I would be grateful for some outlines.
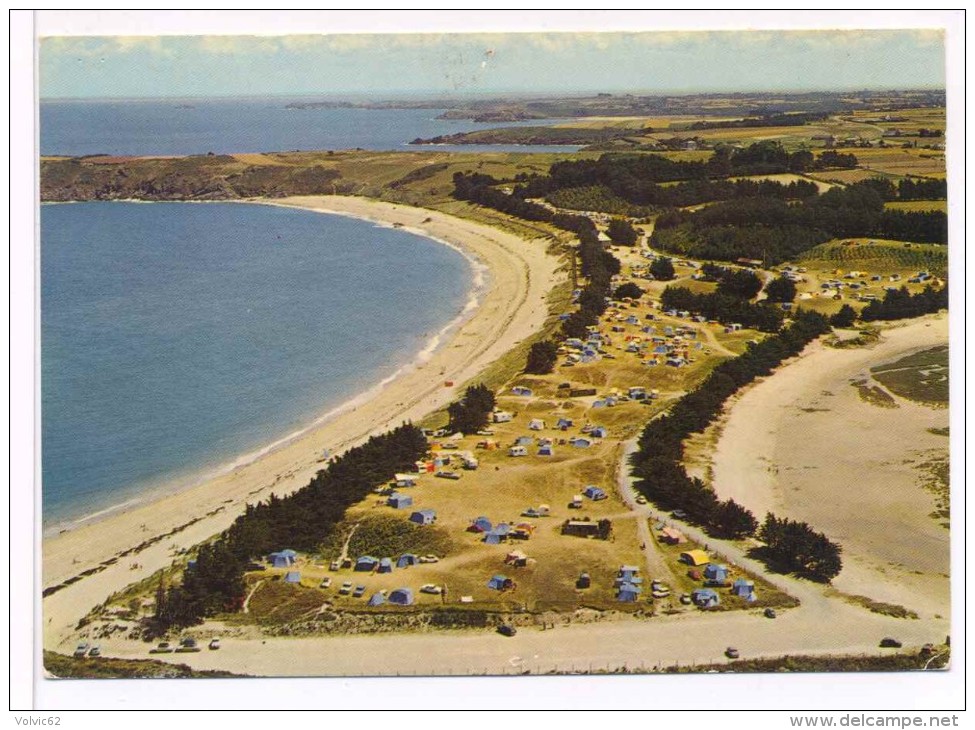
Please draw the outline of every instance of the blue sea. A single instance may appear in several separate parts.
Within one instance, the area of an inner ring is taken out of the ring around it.
[[[472,263],[458,251],[423,237],[354,219],[264,205],[221,203],[160,203],[94,202],[47,205],[41,207],[41,270],[43,521],[48,528],[120,505],[172,480],[188,480],[292,433],[408,364],[463,312],[471,297]]]
[[[540,120],[518,123],[476,123],[471,121],[436,119],[443,109],[288,109],[291,98],[253,99],[86,101],[40,101],[40,154],[45,155],[183,155],[224,153],[355,149],[415,151],[508,152],[564,152],[579,149],[573,146],[465,145],[409,146],[411,140],[502,126],[543,125],[554,120]]]

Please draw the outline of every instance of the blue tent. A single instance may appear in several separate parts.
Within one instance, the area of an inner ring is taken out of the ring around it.
[[[565,429],[573,426],[573,422],[571,419],[563,418],[559,418],[556,424],[556,429]]]
[[[387,498],[387,505],[397,509],[404,509],[413,506],[413,500],[412,496],[396,493],[394,493]]]
[[[694,604],[700,607],[710,607],[720,605],[720,599],[717,593],[713,590],[709,588],[703,588],[701,589],[697,589],[692,592],[692,600]]]
[[[393,564],[390,558],[385,557],[380,560],[378,570],[379,573],[388,573],[392,572],[393,568]]]
[[[288,583],[293,583],[295,584],[300,583],[301,577],[299,571],[289,571],[285,576],[284,581]]]
[[[587,448],[591,447],[592,443],[589,439],[579,437],[571,439],[570,443],[573,447],[580,448]]]
[[[379,560],[370,556],[361,556],[356,562],[354,570],[357,572],[371,572],[378,566]]]
[[[398,605],[412,605],[414,601],[414,596],[412,590],[409,588],[400,588],[392,591],[389,595],[387,600],[390,603]]]
[[[484,516],[480,516],[473,521],[472,525],[477,531],[482,532],[489,532],[492,528],[492,524],[488,518]]]
[[[412,554],[404,554],[400,556],[396,564],[397,568],[403,568],[418,564],[418,560],[416,555]]]
[[[382,593],[375,593],[369,598],[367,605],[372,606],[379,606],[384,604],[386,600]]]
[[[597,438],[606,438],[608,434],[608,430],[604,427],[600,426],[595,428],[591,431],[590,435]]]
[[[709,580],[722,581],[726,580],[729,572],[727,567],[728,566],[710,563],[704,568],[703,574],[705,579]]]
[[[540,456],[551,456],[555,453],[551,444],[544,444],[539,447],[538,454]]]
[[[594,401],[592,405],[592,408],[601,408],[606,407],[606,401],[603,399],[599,399],[595,401]]]
[[[735,580],[732,587],[732,593],[740,597],[748,599],[754,599],[754,582],[740,578]]]
[[[593,485],[588,485],[583,492],[584,496],[585,496],[593,500],[597,500],[607,497],[604,491],[598,488]]]
[[[533,391],[526,387],[520,386],[516,386],[512,388],[512,393],[517,396],[530,397],[533,395]]]
[[[513,583],[511,579],[501,575],[494,575],[488,582],[487,586],[494,590],[502,591],[512,587]]]
[[[279,568],[285,568],[294,565],[296,554],[293,550],[284,550],[272,553],[268,555],[268,561],[272,567]]]
[[[503,535],[507,535],[511,531],[511,527],[508,523],[500,522],[493,528],[497,533]]]
[[[617,596],[617,600],[623,602],[633,602],[637,600],[641,591],[640,587],[631,583],[624,583],[619,586]]]
[[[434,523],[436,519],[436,512],[432,509],[425,509],[413,512],[410,516],[410,521],[420,525],[429,525]]]

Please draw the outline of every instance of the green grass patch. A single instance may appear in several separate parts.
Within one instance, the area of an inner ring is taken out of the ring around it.
[[[435,525],[421,526],[409,521],[406,514],[401,513],[397,515],[371,515],[357,521],[357,525],[349,543],[349,556],[369,555],[395,558],[405,553],[411,553],[419,555],[432,554],[442,557],[451,553],[456,548],[448,531]],[[323,547],[323,554],[337,557],[349,529],[335,531],[329,544]]]
[[[898,408],[899,406],[891,395],[882,388],[876,385],[870,385],[866,380],[853,380],[850,385],[856,388],[861,399],[875,406],[886,408]]]
[[[93,679],[198,678],[227,678],[248,676],[224,671],[205,670],[196,670],[184,664],[175,664],[154,660],[135,660],[106,658],[74,658],[46,650],[43,655],[44,668],[57,678]]]
[[[917,465],[922,472],[923,484],[925,489],[933,494],[935,498],[936,508],[929,516],[938,521],[944,528],[948,529],[950,525],[950,493],[949,460],[948,455],[943,455]]]
[[[830,241],[816,246],[798,256],[798,262],[809,268],[855,270],[865,270],[872,274],[901,273],[926,270],[936,276],[946,276],[948,267],[948,246],[936,244],[923,244],[875,239],[846,239]],[[895,282],[899,287],[902,282]]]
[[[874,378],[895,394],[920,403],[947,406],[949,395],[948,360],[948,346],[940,346],[913,354],[892,363],[872,368],[871,372]]]
[[[874,613],[898,618],[911,619],[915,620],[919,618],[918,614],[912,610],[900,605],[876,601],[866,596],[860,595],[841,594],[842,598],[849,603],[861,606]]]
[[[947,212],[947,200],[909,200],[907,201],[891,201],[885,203],[885,209],[900,210],[913,212],[924,211],[930,211]]]

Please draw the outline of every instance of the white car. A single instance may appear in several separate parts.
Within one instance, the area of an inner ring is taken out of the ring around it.
[[[435,556],[431,555],[423,556],[418,558],[418,562],[423,563],[435,563],[439,562],[439,558]]]
[[[339,591],[340,595],[348,595],[352,590],[352,583],[346,580],[342,585]]]
[[[647,504],[648,500],[647,499],[644,495],[638,495],[635,500],[637,504],[643,505]]]
[[[424,584],[419,589],[421,593],[424,593],[438,595],[442,593],[442,589],[440,586],[433,584]]]
[[[325,588],[329,588],[331,584],[332,580],[331,577],[326,576],[321,582],[319,587],[324,589]]]

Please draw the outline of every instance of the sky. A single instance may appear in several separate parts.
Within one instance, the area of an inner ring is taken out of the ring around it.
[[[41,98],[128,98],[272,95],[365,96],[369,97],[576,93],[673,93],[871,89],[943,88],[945,83],[944,38],[938,30],[796,31],[748,31],[637,33],[363,34],[255,36],[59,36],[43,38],[40,43],[39,82]]]

